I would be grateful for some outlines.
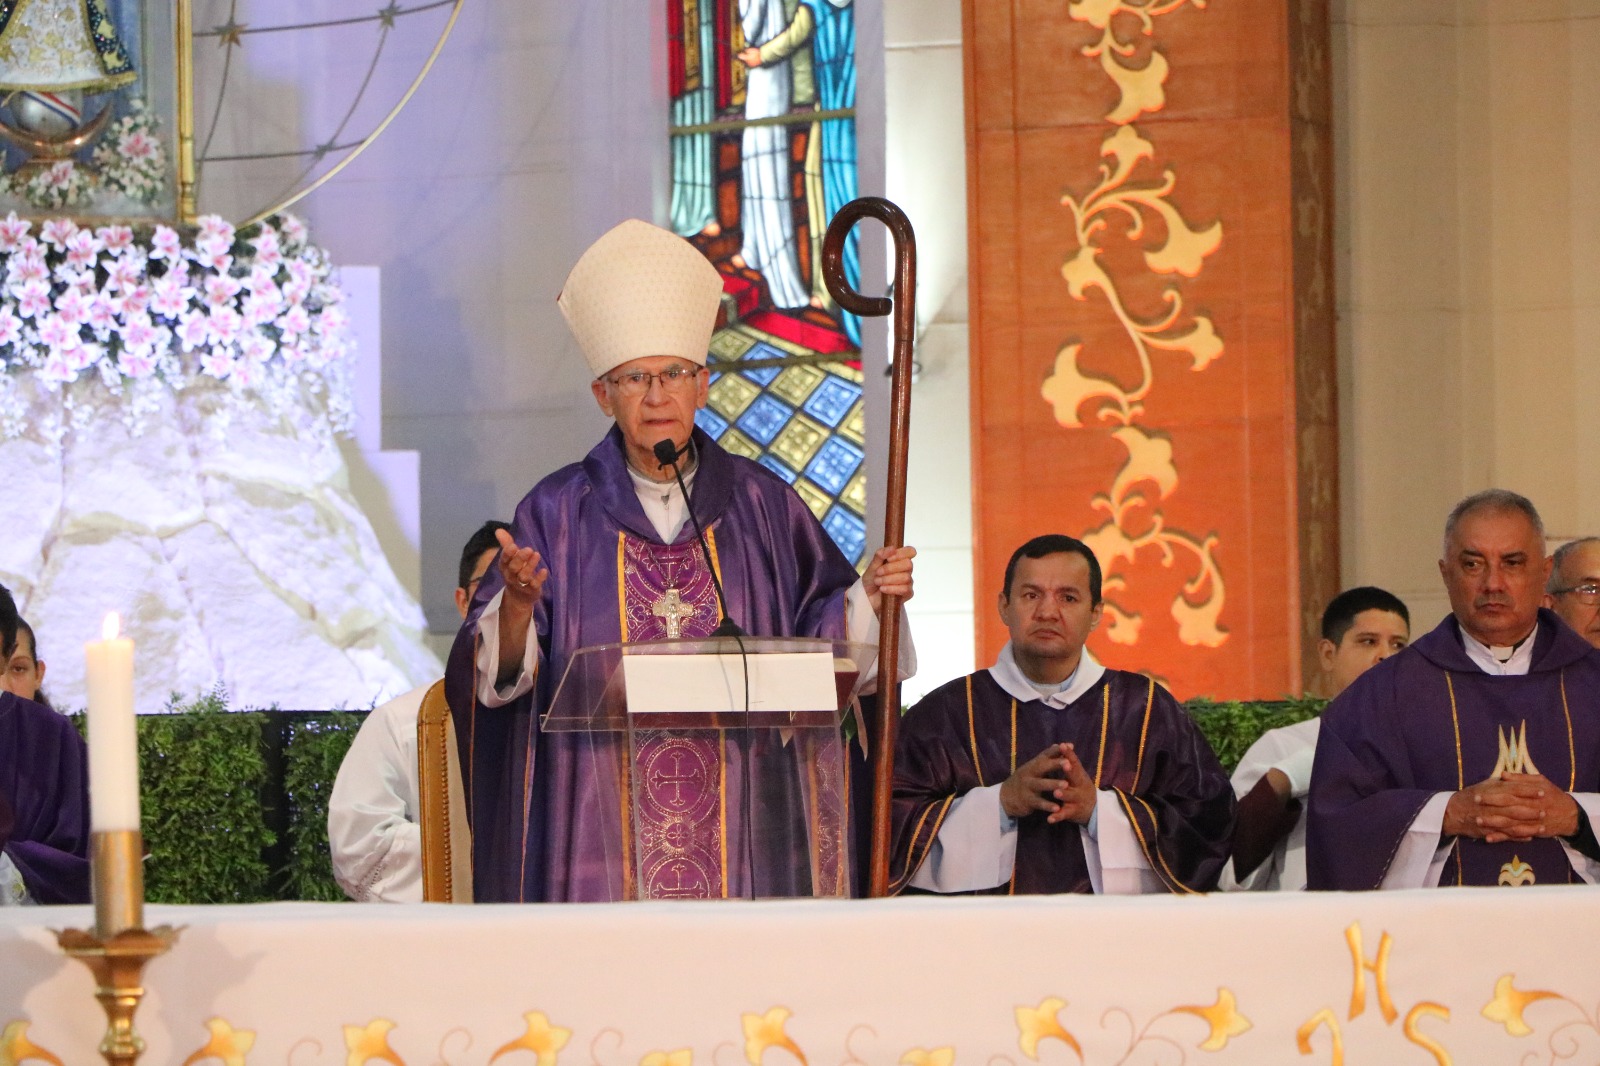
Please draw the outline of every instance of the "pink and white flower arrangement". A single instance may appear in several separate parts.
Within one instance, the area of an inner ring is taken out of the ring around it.
[[[12,214],[0,220],[0,393],[30,378],[50,394],[100,383],[117,396],[125,389],[167,388],[175,392],[219,381],[243,401],[274,406],[306,392],[321,395],[336,431],[348,432],[351,414],[347,382],[348,316],[326,252],[307,241],[305,225],[285,215],[239,230],[217,217],[202,218],[188,238],[170,226],[81,228],[69,219],[51,218],[37,226]],[[22,432],[14,419],[0,419],[0,437]]]

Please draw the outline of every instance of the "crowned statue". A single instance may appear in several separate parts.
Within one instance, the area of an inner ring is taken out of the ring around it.
[[[136,80],[134,65],[122,43],[107,0],[21,0],[0,5],[0,90],[9,93],[4,100],[12,121],[0,121],[0,135],[20,146],[35,160],[62,159],[89,144],[104,126],[111,112],[109,104],[85,120],[84,96],[112,91]]]

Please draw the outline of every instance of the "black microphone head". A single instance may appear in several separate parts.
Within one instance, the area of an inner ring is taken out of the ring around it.
[[[676,463],[680,452],[676,445],[669,439],[664,439],[653,445],[653,453],[660,466],[665,467]]]

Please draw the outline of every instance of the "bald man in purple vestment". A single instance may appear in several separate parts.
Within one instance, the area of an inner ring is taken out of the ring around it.
[[[49,709],[0,689],[0,905],[22,903],[47,904],[89,902],[87,758],[84,743],[69,720]],[[14,649],[18,627],[16,610],[10,592],[0,585],[0,661],[8,661]]]
[[[1447,885],[1509,886],[1594,882],[1600,873],[1600,848],[1592,826],[1600,811],[1600,653],[1540,603],[1550,571],[1542,521],[1532,503],[1518,494],[1493,488],[1461,500],[1447,518],[1440,569],[1453,610],[1436,628],[1359,678],[1324,711],[1309,793],[1307,856],[1310,889],[1402,888]]]
[[[711,571],[720,574],[730,615],[757,636],[816,636],[876,643],[876,612],[883,595],[911,596],[913,549],[880,551],[860,578],[791,486],[753,461],[729,454],[694,426],[694,414],[709,398],[705,362],[723,286],[716,270],[687,241],[642,222],[630,220],[604,235],[573,267],[558,302],[594,374],[592,394],[615,426],[585,458],[542,479],[518,506],[495,567],[486,575],[452,651],[446,678],[473,832],[475,899],[543,901],[813,894],[810,870],[751,863],[754,850],[794,854],[794,838],[805,831],[806,783],[799,772],[746,774],[738,739],[676,730],[645,740],[631,757],[620,733],[542,732],[539,723],[573,654],[590,645],[709,635],[722,618]],[[687,498],[655,451],[664,440],[682,457]],[[703,551],[689,517],[691,510],[706,534]],[[900,666],[907,677],[915,662],[908,653]]]
[[[1102,615],[1100,566],[1091,549],[1072,537],[1046,534],[1019,547],[1008,564],[998,607],[1011,636],[994,667],[954,681],[932,692],[908,712],[901,726],[894,768],[892,891],[1127,894],[1153,892],[1194,893],[1214,889],[1231,845],[1235,804],[1227,775],[1185,710],[1150,677],[1102,667],[1083,645]]]

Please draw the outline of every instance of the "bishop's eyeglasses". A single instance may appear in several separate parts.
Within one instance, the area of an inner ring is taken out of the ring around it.
[[[1576,595],[1579,602],[1586,605],[1594,605],[1600,602],[1600,583],[1586,582],[1579,585],[1551,590],[1552,594],[1556,595],[1572,593]]]
[[[681,393],[693,388],[703,368],[678,365],[653,373],[642,371],[634,371],[610,376],[605,379],[623,396],[633,398],[644,396],[649,390],[653,382],[658,380],[667,392]]]

